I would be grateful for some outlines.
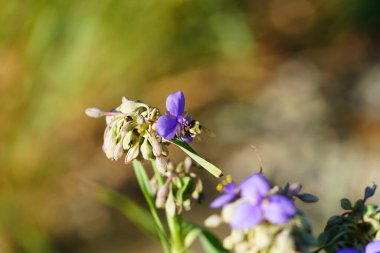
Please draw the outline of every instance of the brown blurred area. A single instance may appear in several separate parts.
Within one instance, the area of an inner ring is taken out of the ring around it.
[[[100,203],[96,196],[97,184],[104,184],[143,203],[131,169],[122,162],[112,162],[106,159],[101,149],[104,121],[87,118],[84,114],[85,108],[95,106],[108,110],[120,104],[122,96],[164,108],[166,95],[181,89],[186,95],[187,111],[215,133],[215,138],[204,137],[193,144],[197,151],[239,181],[260,168],[252,144],[256,147],[264,162],[264,171],[275,183],[302,182],[305,190],[320,196],[320,203],[303,207],[315,226],[315,232],[319,232],[329,215],[339,212],[339,199],[343,197],[354,199],[362,196],[365,185],[380,181],[380,14],[380,1],[326,0],[253,1],[245,0],[87,1],[9,1],[1,0],[0,5],[0,100],[2,104],[0,111],[0,253],[78,253],[161,252],[158,243],[141,233],[117,211]],[[202,172],[207,183],[205,204],[195,207],[189,219],[201,224],[210,212],[206,206],[217,193],[213,190],[217,180]],[[175,161],[184,158],[182,153],[172,149]],[[380,194],[372,199],[379,204]]]

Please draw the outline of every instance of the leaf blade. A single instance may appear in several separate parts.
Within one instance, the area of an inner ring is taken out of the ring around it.
[[[170,142],[177,146],[181,149],[189,156],[201,166],[214,176],[218,178],[222,177],[223,175],[222,171],[217,167],[203,158],[198,155],[194,149],[192,149],[190,145],[183,141],[179,139],[175,139]]]

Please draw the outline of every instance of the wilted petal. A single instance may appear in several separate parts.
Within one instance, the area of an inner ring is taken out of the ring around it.
[[[255,173],[250,177],[244,181],[243,181],[239,187],[240,188],[242,197],[247,200],[254,204],[255,203],[262,197],[266,195],[270,190],[270,185],[266,178],[260,173]]]
[[[375,240],[377,241],[374,241],[368,244],[367,245],[365,249],[365,253],[379,253],[380,251],[380,240]]]
[[[233,210],[232,216],[230,222],[231,227],[235,229],[240,229],[242,230],[249,229],[260,223],[262,220],[262,211],[261,211],[259,206],[257,205],[252,205],[248,202],[243,202],[236,205]]]
[[[291,200],[286,197],[279,195],[271,195],[267,201],[262,203],[262,207],[263,213],[265,217],[270,223],[278,225],[284,224],[296,214],[296,209],[294,204]]]
[[[228,194],[224,194],[215,199],[210,205],[210,207],[215,209],[223,207],[223,206],[232,202],[236,199],[236,194],[232,193],[226,193]]]
[[[183,92],[179,91],[174,93],[173,93],[168,96],[166,102],[166,107],[169,113],[174,116],[177,117],[182,116],[183,112],[184,112],[185,102],[185,98]]]
[[[176,133],[177,125],[177,120],[172,117],[168,115],[162,115],[158,120],[156,124],[156,131],[158,135],[168,140],[169,140],[173,139]]]

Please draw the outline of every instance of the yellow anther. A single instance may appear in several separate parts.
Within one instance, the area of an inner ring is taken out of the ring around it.
[[[220,183],[216,186],[216,190],[218,191],[222,191],[223,187],[224,189],[224,184]]]

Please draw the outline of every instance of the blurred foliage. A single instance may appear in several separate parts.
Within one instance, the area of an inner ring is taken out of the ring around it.
[[[101,181],[124,190],[134,190],[133,186],[126,186],[131,170],[126,170],[123,165],[109,164],[101,153],[100,147],[103,124],[85,119],[83,109],[96,104],[106,109],[116,105],[123,94],[132,99],[147,99],[151,103],[163,103],[165,96],[172,91],[183,89],[193,103],[194,113],[226,117],[211,110],[232,100],[240,101],[254,98],[276,75],[275,69],[290,58],[307,60],[327,78],[318,88],[328,106],[327,116],[322,121],[344,138],[353,136],[378,151],[380,122],[377,116],[366,116],[357,96],[360,76],[379,61],[378,32],[380,25],[380,3],[371,0],[355,1],[338,0],[334,1],[293,0],[287,1],[212,0],[120,1],[68,1],[64,0],[8,1],[2,0],[0,6],[0,98],[2,102],[0,132],[0,252],[47,252],[95,252],[125,252],[125,244],[105,243],[107,236],[123,233],[133,239],[137,237],[119,228],[109,229],[119,217],[95,201],[93,196],[94,182]],[[211,158],[238,147],[232,142],[208,154]],[[98,251],[86,245],[95,245],[95,237],[106,246],[98,247]],[[277,155],[266,154],[268,160]],[[236,135],[222,134],[236,139]]]

